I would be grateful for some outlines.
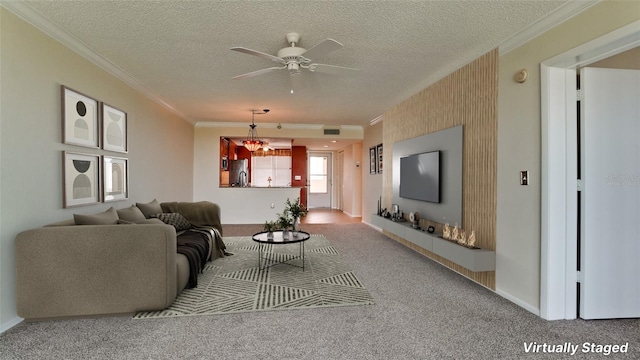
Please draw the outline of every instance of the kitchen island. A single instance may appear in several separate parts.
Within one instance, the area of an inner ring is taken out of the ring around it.
[[[287,198],[293,200],[300,196],[301,187],[242,187],[222,185],[217,188],[214,195],[211,199],[203,199],[219,204],[221,208],[221,220],[223,224],[262,224],[266,221],[276,220],[276,214],[283,211]]]

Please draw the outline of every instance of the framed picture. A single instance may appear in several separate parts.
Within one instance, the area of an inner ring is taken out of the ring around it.
[[[370,150],[370,174],[376,174],[377,172],[376,163],[377,165],[376,147],[371,147]]]
[[[102,102],[102,139],[103,149],[106,150],[126,153],[128,149],[127,146],[128,141],[127,134],[127,113]]]
[[[100,155],[74,153],[65,151],[63,154],[63,208],[100,203]]]
[[[61,85],[62,101],[63,143],[94,148],[99,148],[99,134],[98,111],[99,109],[97,100],[91,98],[67,87]]]
[[[383,144],[379,144],[376,148],[377,160],[378,165],[377,166],[377,173],[381,174],[383,171]]]
[[[103,198],[105,202],[116,201],[128,199],[128,159],[124,158],[105,156],[103,156]]]

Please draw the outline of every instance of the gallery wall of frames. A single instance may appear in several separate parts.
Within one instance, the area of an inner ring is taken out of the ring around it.
[[[375,146],[369,148],[370,156],[370,174],[382,174],[383,170],[383,144],[379,144]]]
[[[127,120],[127,113],[117,108],[62,85],[61,89],[62,129],[62,143],[94,150],[86,152],[80,151],[63,151],[63,204],[64,208],[129,199],[129,167],[128,158],[123,155],[128,153]]]

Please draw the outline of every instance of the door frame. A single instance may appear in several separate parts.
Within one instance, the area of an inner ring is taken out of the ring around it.
[[[540,316],[546,320],[567,319],[575,319],[577,315],[577,232],[577,137],[576,128],[568,124],[575,124],[577,116],[576,103],[576,69],[638,46],[640,45],[640,20],[638,20],[541,63],[541,263],[540,286]]]

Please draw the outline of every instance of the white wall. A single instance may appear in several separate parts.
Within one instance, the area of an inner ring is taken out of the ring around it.
[[[119,208],[128,206],[135,202],[147,202],[155,198],[161,201],[190,201],[193,195],[193,126],[25,22],[0,7],[0,75],[2,79],[0,86],[0,162],[2,169],[0,175],[0,298],[0,331],[4,331],[21,320],[16,316],[14,258],[14,239],[18,232],[52,222],[71,218],[74,213],[97,213],[111,206]],[[86,153],[105,154],[101,150],[61,144],[61,104],[60,85],[65,85],[119,108],[128,113],[129,152],[123,156],[129,158],[130,172],[130,200],[66,209],[62,209],[62,152],[66,150]]]
[[[249,123],[243,126],[225,124],[196,126],[194,140],[194,199],[213,201],[221,205],[222,209],[222,222],[228,224],[261,224],[268,220],[275,220],[277,213],[282,212],[286,198],[295,199],[300,195],[300,188],[285,188],[281,189],[273,188],[253,189],[219,188],[220,168],[219,164],[220,154],[220,137],[246,137]],[[284,123],[282,129],[278,129],[272,124],[257,124],[260,138],[325,138],[322,128],[306,127],[293,128]],[[335,139],[362,139],[362,131],[353,130],[345,130]],[[271,202],[275,203],[275,209],[270,208]],[[351,180],[345,178],[345,182]]]
[[[541,138],[540,129],[540,63],[545,60],[612,31],[640,18],[640,2],[624,1],[603,1],[538,37],[500,57],[499,69],[498,156],[497,236],[496,243],[496,291],[502,295],[537,314],[540,306],[540,228],[541,224],[540,215]],[[529,77],[525,83],[520,84],[513,80],[514,74],[521,68],[527,69]],[[530,170],[530,186],[519,186],[519,170]]]

